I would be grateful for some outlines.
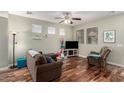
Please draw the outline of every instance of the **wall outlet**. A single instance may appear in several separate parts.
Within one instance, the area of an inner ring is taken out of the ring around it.
[[[117,44],[118,47],[123,47],[123,44]]]

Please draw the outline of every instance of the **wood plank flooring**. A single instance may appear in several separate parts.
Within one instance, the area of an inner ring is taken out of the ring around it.
[[[106,75],[102,74],[104,73],[99,73],[99,69],[95,67],[93,67],[87,70],[87,60],[85,58],[77,57],[71,57],[73,58],[69,58],[65,60],[64,59],[64,63],[62,69],[62,74],[60,78],[56,80],[52,81],[55,82],[108,82],[112,81],[115,82],[119,82],[124,81],[124,68],[119,67],[111,65],[107,65],[108,71]],[[24,69],[16,69],[12,70],[0,71],[0,82],[32,82],[32,79],[29,73],[27,68],[22,68]]]
[[[104,77],[103,73],[100,73],[98,68],[94,67],[90,68],[92,69],[87,70],[87,64],[86,59],[82,58],[78,58],[74,57],[75,58],[71,58],[67,60],[63,63],[65,63],[63,66],[63,72],[61,77],[59,77],[61,78],[55,81],[64,82],[90,82],[92,81],[97,82],[95,81],[100,82],[98,81],[105,82],[109,82],[110,80],[110,75],[106,75],[108,76]]]

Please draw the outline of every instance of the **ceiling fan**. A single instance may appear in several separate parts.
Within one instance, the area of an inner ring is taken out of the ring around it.
[[[75,23],[72,21],[75,20],[81,21],[83,19],[79,18],[74,18],[76,17],[72,18],[71,15],[73,15],[69,12],[63,12],[64,17],[55,17],[55,19],[61,19],[61,21],[59,23],[71,24]]]

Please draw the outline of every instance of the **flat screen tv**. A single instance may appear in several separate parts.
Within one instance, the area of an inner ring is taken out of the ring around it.
[[[65,48],[68,49],[78,49],[78,41],[66,41],[65,44]]]

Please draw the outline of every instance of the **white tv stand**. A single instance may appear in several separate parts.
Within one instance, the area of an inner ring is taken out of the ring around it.
[[[64,56],[68,57],[77,56],[79,55],[79,49],[65,49],[64,52]]]

